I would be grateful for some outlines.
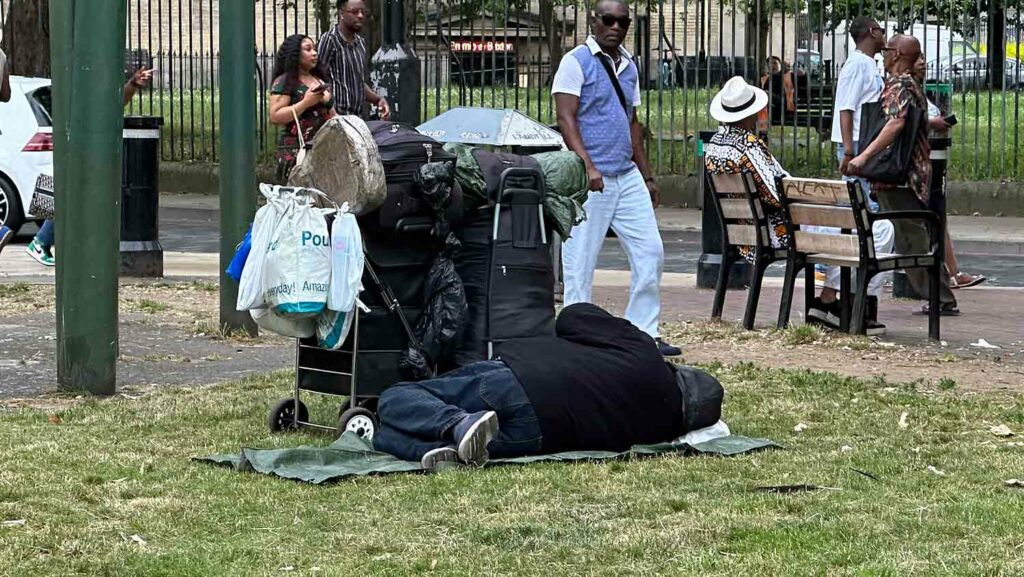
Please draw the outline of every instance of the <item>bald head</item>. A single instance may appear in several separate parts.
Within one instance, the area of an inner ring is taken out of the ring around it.
[[[920,43],[915,37],[906,35],[898,34],[890,38],[885,49],[885,54],[884,59],[886,70],[892,74],[900,74],[912,71],[922,53]]]

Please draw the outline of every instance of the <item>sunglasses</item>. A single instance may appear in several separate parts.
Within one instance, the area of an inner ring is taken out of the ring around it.
[[[616,17],[616,16],[608,14],[599,14],[595,15],[605,27],[611,27],[618,22],[620,28],[624,30],[628,29],[631,24],[631,18],[627,16]]]
[[[342,9],[341,12],[348,13],[356,15],[366,16],[369,12],[365,9]]]

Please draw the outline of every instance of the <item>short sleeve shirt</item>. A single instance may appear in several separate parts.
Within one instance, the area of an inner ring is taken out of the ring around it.
[[[569,53],[562,57],[560,64],[552,81],[552,94],[563,93],[580,97],[585,80],[582,68],[578,60]],[[641,106],[641,94],[639,80],[632,88],[632,104],[635,108]],[[630,65],[630,55],[624,51],[615,75],[620,76]],[[586,45],[592,49],[591,43],[597,43],[590,37]],[[629,87],[623,86],[623,92],[629,95]]]
[[[842,143],[842,138],[840,120],[840,112],[846,110],[853,111],[853,143],[858,142],[861,116],[861,106],[865,103],[878,101],[883,87],[883,80],[880,74],[875,60],[859,51],[855,51],[846,62],[840,73],[836,89],[831,140],[836,143]]]

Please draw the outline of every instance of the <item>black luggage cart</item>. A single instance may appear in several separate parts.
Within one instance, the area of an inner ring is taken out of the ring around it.
[[[375,413],[378,398],[385,389],[405,379],[399,370],[399,359],[415,338],[412,329],[420,317],[425,279],[436,250],[436,242],[430,234],[433,228],[432,219],[408,218],[399,223],[394,231],[383,231],[362,222],[366,263],[363,276],[364,289],[359,298],[370,310],[361,312],[357,305],[352,328],[346,340],[338,350],[320,348],[315,337],[296,340],[296,376],[293,395],[277,402],[268,414],[268,428],[275,432],[307,427],[340,433],[350,431],[371,440],[379,425]],[[302,391],[344,398],[336,424],[328,425],[310,422],[308,409],[301,399]]]
[[[499,356],[501,343],[512,339],[555,335],[554,269],[551,246],[552,235],[544,216],[545,187],[542,174],[534,168],[512,167],[501,172],[491,203],[479,209],[458,233],[463,244],[461,253],[457,258],[457,269],[464,283],[468,306],[468,317],[454,360],[458,366]]]

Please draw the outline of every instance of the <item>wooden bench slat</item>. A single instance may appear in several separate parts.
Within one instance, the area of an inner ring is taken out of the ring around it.
[[[791,216],[794,224],[804,225],[827,226],[852,230],[856,229],[856,224],[852,208],[848,207],[829,206],[799,203],[789,204]]]
[[[858,257],[860,253],[858,238],[856,234],[829,234],[798,231],[795,234],[796,249],[804,253],[821,253],[833,255]]]
[[[733,174],[728,174],[716,173],[711,175],[711,179],[714,187],[714,192],[719,195],[747,194],[747,191],[745,187],[744,180],[747,176],[741,173]]]
[[[734,199],[724,198],[719,200],[723,215],[727,219],[755,219],[761,215],[755,215],[751,213],[750,204],[747,199]],[[759,203],[755,205],[759,213],[761,212]]]
[[[841,181],[832,181],[816,179],[808,179],[788,178],[783,180],[783,193],[790,202],[804,202],[829,205],[844,204],[849,202],[848,184]]]
[[[726,227],[730,244],[742,246],[752,246],[757,245],[757,236],[755,226],[751,225],[728,224]]]

